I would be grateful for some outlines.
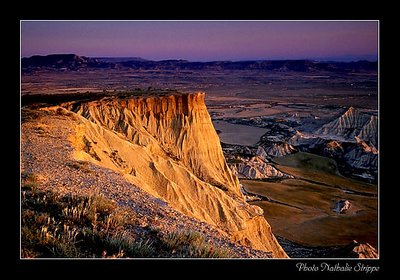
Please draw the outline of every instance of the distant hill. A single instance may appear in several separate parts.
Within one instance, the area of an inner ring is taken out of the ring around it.
[[[377,62],[362,61],[354,62],[316,62],[309,60],[272,60],[250,61],[222,61],[200,62],[192,62],[185,60],[164,60],[160,61],[125,61],[121,63],[121,66],[138,69],[160,69],[173,70],[177,69],[188,70],[257,70],[274,71],[287,72],[291,71],[298,72],[315,72],[319,71],[338,72],[354,72],[377,71]]]
[[[149,61],[149,60],[139,57],[94,57],[94,59],[99,60],[97,61],[112,63],[117,63],[129,61]]]
[[[264,60],[242,61],[222,61],[200,62],[193,62],[185,60],[168,60],[156,61],[148,60],[138,57],[125,57],[119,58],[115,57],[95,58],[90,58],[73,54],[54,54],[45,56],[34,56],[27,58],[22,58],[22,68],[25,69],[45,67],[50,68],[65,68],[73,70],[84,67],[87,68],[124,68],[150,70],[152,69],[165,70],[259,70],[263,71],[296,72],[316,72],[320,71],[335,72],[377,72],[377,62],[364,61],[350,62],[319,62],[308,60]]]
[[[28,58],[22,58],[21,63],[22,68],[53,68],[57,69],[64,68],[70,69],[72,70],[84,67],[109,67],[112,65],[102,63],[96,59],[83,56],[79,56],[74,54],[52,54],[50,55],[42,56],[38,55],[32,56]]]

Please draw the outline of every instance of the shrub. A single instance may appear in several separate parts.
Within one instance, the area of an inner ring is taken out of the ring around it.
[[[50,191],[45,192],[34,189],[25,188],[22,198],[21,229],[22,257],[65,257],[69,258],[80,257],[101,257],[101,253],[110,247],[112,248],[118,237],[117,230],[121,229],[124,224],[124,215],[120,214],[116,209],[116,203],[100,195],[85,196],[69,195],[61,196],[57,195]],[[121,250],[128,252],[133,252],[132,249],[127,248],[128,245],[137,243],[133,237],[123,236],[127,240]],[[145,255],[143,247],[147,244],[142,243],[137,246],[140,256]],[[121,253],[114,256],[121,257]],[[117,254],[119,250],[114,250]]]
[[[188,257],[193,258],[230,258],[234,257],[234,253],[227,249],[217,247],[207,243],[205,240],[205,236],[197,232],[191,231],[177,231],[165,235],[162,240],[165,247],[173,253],[177,257],[184,258]]]
[[[70,161],[72,162],[68,162],[67,165],[68,166],[74,169],[80,170],[87,173],[91,173],[92,171],[89,167],[89,163],[85,161]]]
[[[117,255],[129,257],[150,257],[154,256],[155,252],[155,248],[154,248],[152,243],[149,239],[145,240],[136,240],[130,235],[124,231],[123,232],[119,232],[111,236],[109,236],[105,239],[106,243],[106,246],[115,252],[116,251],[118,252]]]
[[[24,188],[22,197],[21,226],[21,258],[39,258],[44,257],[55,258],[59,257],[70,258],[82,258],[86,257],[95,258],[134,258],[159,257],[202,258],[229,258],[235,256],[231,251],[209,244],[201,233],[193,231],[179,231],[163,234],[153,227],[142,227],[137,234],[127,229],[133,227],[136,219],[127,212],[122,212],[115,202],[101,195],[82,196],[70,194],[66,195],[60,195],[50,191],[42,191],[35,188]]]

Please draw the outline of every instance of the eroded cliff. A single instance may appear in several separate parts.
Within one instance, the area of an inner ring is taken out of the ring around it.
[[[105,98],[94,101],[65,103],[64,107],[76,113],[77,120],[75,129],[76,133],[70,140],[75,146],[75,156],[79,159],[88,160],[99,165],[121,172],[131,182],[151,194],[168,202],[171,206],[185,214],[216,227],[235,241],[253,248],[272,252],[273,257],[288,257],[275,238],[260,208],[246,203],[240,189],[238,180],[231,172],[225,161],[217,134],[213,126],[204,102],[204,93],[161,96],[125,98]]]

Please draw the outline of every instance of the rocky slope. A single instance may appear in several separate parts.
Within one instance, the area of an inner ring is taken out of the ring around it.
[[[209,224],[184,214],[178,211],[164,200],[151,195],[138,186],[133,184],[120,172],[101,166],[94,161],[86,161],[77,159],[75,142],[71,140],[76,138],[77,127],[84,125],[83,118],[59,106],[43,108],[39,110],[22,109],[21,142],[21,171],[22,199],[24,199],[29,186],[33,186],[37,193],[41,191],[49,191],[62,197],[93,196],[100,196],[117,204],[120,217],[123,227],[112,233],[110,237],[116,236],[119,241],[124,237],[146,245],[153,244],[155,235],[161,237],[182,232],[198,233],[205,237],[207,244],[217,249],[226,249],[233,253],[229,257],[250,258],[269,258],[273,257],[272,253],[255,249],[233,242],[228,234]],[[46,207],[43,212],[52,212],[55,216],[54,208],[51,204],[46,206],[47,200],[36,196],[38,207]],[[83,236],[78,236],[72,241],[80,246],[84,242],[88,247],[98,245],[85,242]],[[70,226],[70,230],[60,225],[58,234],[69,234],[77,228]],[[29,213],[29,221],[33,220],[32,211],[25,208],[23,203],[22,210],[24,214]],[[22,233],[25,238],[33,238],[26,234],[27,224],[22,224]],[[173,250],[171,253],[160,257],[179,257]],[[104,241],[99,243],[103,244],[94,249],[101,255]],[[75,221],[79,222],[78,216],[73,212]],[[29,243],[32,248],[36,246],[31,239]],[[114,216],[110,216],[110,222],[116,221]],[[44,227],[49,227],[48,222],[44,221]],[[63,248],[70,250],[63,241]],[[62,251],[58,252],[61,256],[66,257]],[[36,218],[42,221],[43,215]],[[29,248],[22,247],[23,252]],[[89,235],[91,227],[87,228]],[[64,213],[57,213],[63,217]],[[95,223],[92,228],[97,228]]]
[[[378,117],[370,113],[366,113],[359,109],[351,107],[343,113],[328,122],[324,121],[316,126],[319,129],[311,129],[306,125],[299,125],[303,120],[294,121],[291,117],[287,119],[269,117],[232,119],[226,119],[226,121],[237,124],[254,126],[266,129],[266,132],[261,137],[255,147],[241,147],[233,145],[229,145],[223,146],[227,159],[232,161],[231,166],[246,178],[252,177],[250,173],[257,177],[253,164],[247,164],[251,157],[257,156],[266,162],[268,162],[273,158],[289,155],[298,151],[307,152],[331,158],[337,161],[340,172],[344,175],[355,177],[372,182],[376,182],[378,170]],[[273,166],[269,165],[266,177],[270,176]],[[243,172],[238,171],[239,167]],[[237,158],[241,158],[239,163]]]
[[[257,156],[248,159],[244,159],[242,163],[231,164],[230,167],[233,173],[239,177],[237,178],[256,179],[279,178],[291,178],[292,176],[282,172],[274,167],[274,166],[266,162],[261,158]]]
[[[288,143],[270,143],[264,142],[259,146],[263,147],[267,154],[272,157],[279,157],[291,154],[297,150],[294,147]]]
[[[345,113],[336,119],[324,125],[316,131],[316,134],[323,135],[337,136],[342,137],[346,140],[350,140],[354,141],[356,136],[361,139],[370,142],[377,147],[377,140],[378,136],[377,129],[377,117],[361,113],[359,110],[354,108],[355,107],[350,107]]]
[[[345,174],[362,178],[372,181],[376,180],[378,167],[378,118],[373,115],[366,114],[355,108],[351,107],[337,118],[325,124],[312,134],[298,132],[288,139],[288,143],[298,150],[315,153],[321,155],[333,158],[338,162],[342,173]]]
[[[363,126],[361,130],[358,134],[357,137],[358,137],[363,140],[377,148],[378,146],[378,118],[375,116],[371,116],[368,122]]]
[[[70,102],[63,105],[66,109],[75,113],[76,121],[75,132],[70,138],[75,150],[75,159],[89,161],[97,165],[122,173],[127,180],[155,197],[163,200],[182,213],[207,223],[216,228],[236,242],[257,249],[271,252],[273,257],[288,257],[276,240],[269,225],[264,218],[259,208],[246,203],[240,189],[238,180],[231,172],[225,161],[218,138],[204,103],[204,93],[140,98],[104,98],[100,100],[84,102]]]
[[[270,162],[271,156],[266,153],[264,149],[260,146],[256,147],[250,146],[233,145],[231,144],[221,143],[224,155],[227,161],[228,165],[231,170],[233,174],[239,178],[252,179],[276,179],[289,178],[292,176],[277,169],[274,164]]]

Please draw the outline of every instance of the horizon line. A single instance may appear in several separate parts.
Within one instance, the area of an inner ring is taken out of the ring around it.
[[[35,54],[28,56],[20,56],[21,59],[26,58],[37,56],[63,55],[74,55],[91,58],[116,58],[114,59],[123,58],[132,58],[141,59],[147,61],[153,61],[157,62],[166,61],[176,61],[199,62],[203,63],[212,62],[234,62],[257,61],[305,61],[328,62],[356,62],[361,61],[376,62],[380,61],[378,55],[373,54],[359,55],[347,55],[336,57],[328,57],[288,58],[279,57],[275,58],[262,58],[228,59],[221,59],[199,60],[193,60],[182,58],[171,58],[153,59],[149,59],[144,57],[136,56],[125,56],[127,55],[119,56],[105,55],[101,56],[93,55],[82,55],[74,53],[51,53],[49,54]],[[373,57],[375,56],[377,57],[372,59],[369,57]]]

